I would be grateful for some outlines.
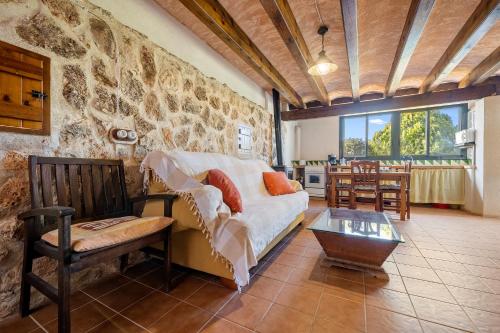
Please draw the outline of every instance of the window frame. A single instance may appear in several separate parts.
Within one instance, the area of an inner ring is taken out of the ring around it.
[[[412,109],[393,111],[387,111],[372,113],[368,113],[345,116],[340,116],[339,141],[339,152],[340,158],[344,158],[347,160],[361,159],[384,160],[399,160],[409,158],[416,160],[446,160],[450,159],[457,160],[463,160],[467,159],[466,150],[462,148],[459,154],[447,155],[449,154],[439,154],[435,155],[430,153],[430,112],[434,110],[444,110],[453,107],[460,107],[461,109],[459,116],[459,130],[467,129],[467,116],[468,108],[467,104],[462,103],[437,107],[431,107]],[[426,112],[426,155],[401,155],[400,146],[401,148],[401,114],[411,112]],[[369,116],[374,114],[379,115],[391,114],[391,154],[388,156],[373,156],[369,155],[368,142],[368,120]],[[365,156],[344,156],[344,150],[345,118],[365,117]]]

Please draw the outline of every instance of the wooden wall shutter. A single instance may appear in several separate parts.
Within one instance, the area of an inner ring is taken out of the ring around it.
[[[1,41],[0,42],[0,131],[8,131],[32,134],[46,135],[50,135],[50,59],[46,57]]]

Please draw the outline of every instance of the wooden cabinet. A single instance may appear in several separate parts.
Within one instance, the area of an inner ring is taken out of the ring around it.
[[[8,131],[42,135],[50,135],[50,59],[46,57],[24,49],[0,41],[0,131]]]

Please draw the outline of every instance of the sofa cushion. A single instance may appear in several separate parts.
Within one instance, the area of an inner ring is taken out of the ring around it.
[[[120,217],[94,221],[78,223],[71,226],[71,248],[76,252],[82,252],[118,244],[145,236],[159,231],[167,227],[173,222],[173,218],[158,216],[141,218],[133,216]],[[58,230],[56,229],[42,235],[42,239],[54,246],[58,246]]]
[[[286,173],[280,172],[263,172],[263,178],[266,188],[270,194],[274,196],[295,193],[295,191],[285,174]]]
[[[295,193],[277,196],[271,196],[246,203],[244,212],[235,216],[239,221],[247,226],[254,254],[258,256],[283,230],[287,228],[294,219],[308,208],[309,197],[307,191],[299,191]]]
[[[241,197],[239,191],[231,180],[222,170],[216,169],[212,169],[208,171],[207,179],[209,185],[217,187],[222,192],[223,200],[229,207],[233,213],[243,212],[243,210]]]

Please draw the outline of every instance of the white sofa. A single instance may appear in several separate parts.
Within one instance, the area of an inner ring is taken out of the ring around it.
[[[304,211],[308,208],[309,197],[298,182],[291,181],[298,191],[292,194],[277,196],[271,196],[267,191],[263,181],[262,172],[273,171],[265,162],[258,160],[241,160],[237,158],[215,153],[170,152],[165,155],[184,174],[203,183],[209,169],[220,169],[232,180],[241,194],[243,206],[243,212],[231,216],[231,220],[236,220],[243,225],[253,254],[258,261],[296,226],[304,219]],[[203,229],[189,205],[184,199],[178,199],[173,205],[173,216],[176,220],[174,225],[173,242],[173,262],[191,268],[219,276],[226,279],[233,279],[233,274],[225,264],[213,255],[212,246],[203,233]],[[154,215],[163,212],[161,201],[147,203],[144,212],[145,216]],[[149,193],[160,193],[168,190],[164,184],[157,181],[151,181],[149,187]],[[209,185],[202,185],[215,193],[221,191]]]

